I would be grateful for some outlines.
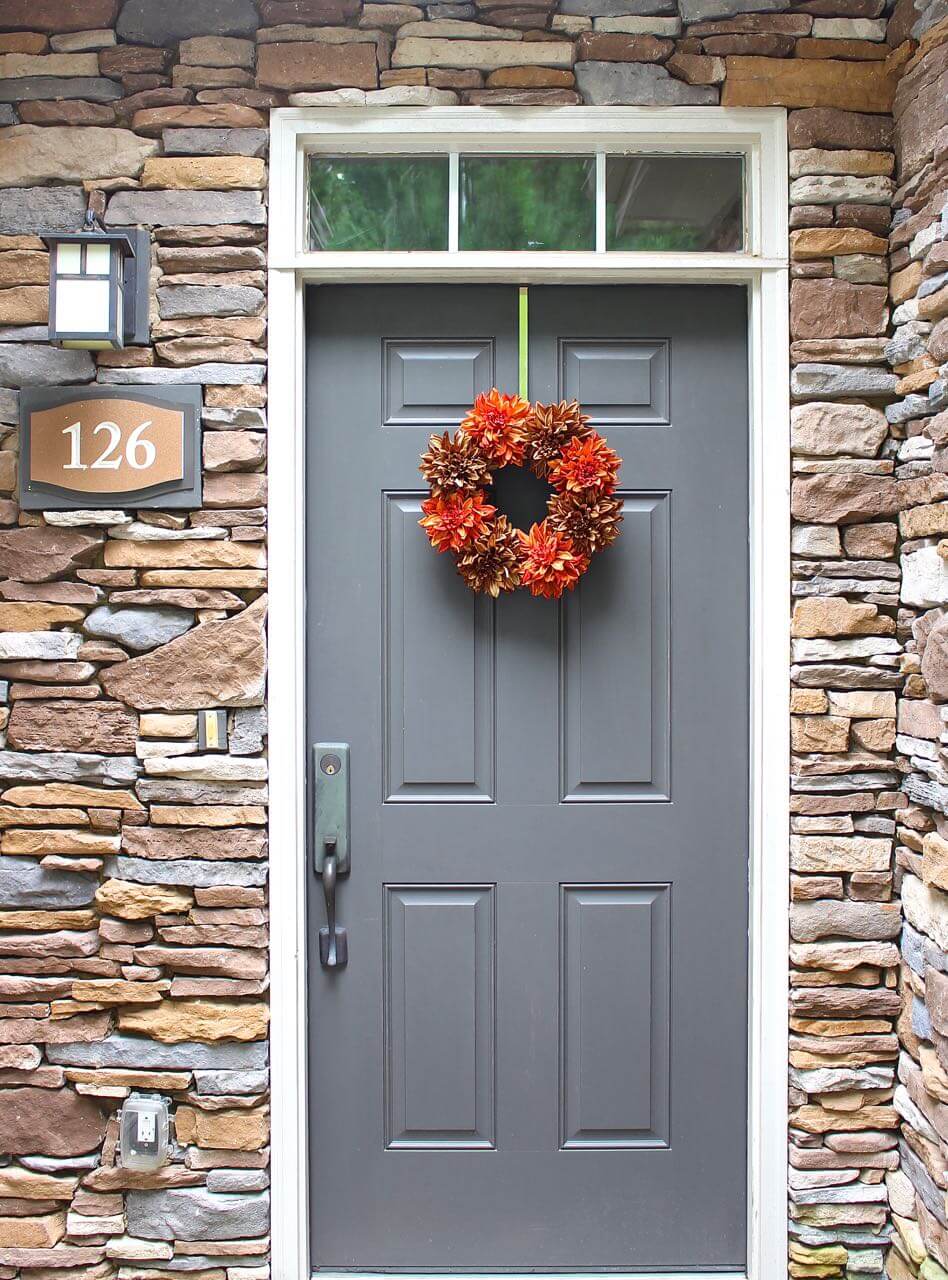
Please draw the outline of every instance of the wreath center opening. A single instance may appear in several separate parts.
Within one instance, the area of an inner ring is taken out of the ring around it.
[[[547,515],[547,504],[553,490],[547,481],[539,479],[533,472],[524,467],[507,466],[493,473],[491,486],[487,491],[487,500],[517,528],[528,530],[535,523],[540,523]]]

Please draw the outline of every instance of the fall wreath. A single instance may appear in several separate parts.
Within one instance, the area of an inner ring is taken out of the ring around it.
[[[576,401],[545,405],[494,390],[479,395],[455,434],[432,435],[419,467],[431,494],[423,504],[420,523],[437,552],[453,551],[461,578],[471,590],[493,596],[525,586],[535,596],[558,599],[565,590],[571,590],[588,567],[593,554],[609,546],[618,536],[622,502],[613,496],[621,459],[589,424]],[[510,466],[529,466],[537,477],[548,481],[552,489],[545,518],[526,533],[518,529],[486,499],[494,471]]]

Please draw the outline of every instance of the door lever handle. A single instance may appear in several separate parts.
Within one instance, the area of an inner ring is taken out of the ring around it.
[[[348,956],[347,930],[336,925],[336,892],[338,872],[335,837],[326,837],[324,843],[324,854],[321,875],[326,907],[327,925],[319,929],[319,943],[320,961],[323,967],[328,969],[341,968],[347,964]]]

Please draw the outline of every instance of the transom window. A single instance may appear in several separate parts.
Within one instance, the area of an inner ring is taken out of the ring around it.
[[[708,252],[741,253],[746,245],[744,156],[731,154],[585,153],[450,154],[310,154],[308,173],[308,237],[310,251],[396,252],[413,251]]]

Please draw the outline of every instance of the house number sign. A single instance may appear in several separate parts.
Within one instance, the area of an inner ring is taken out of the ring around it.
[[[200,423],[201,395],[197,386],[140,389],[98,386],[78,388],[32,388],[21,391],[21,507],[26,510],[61,510],[103,507],[143,507],[196,508],[201,506]]]

